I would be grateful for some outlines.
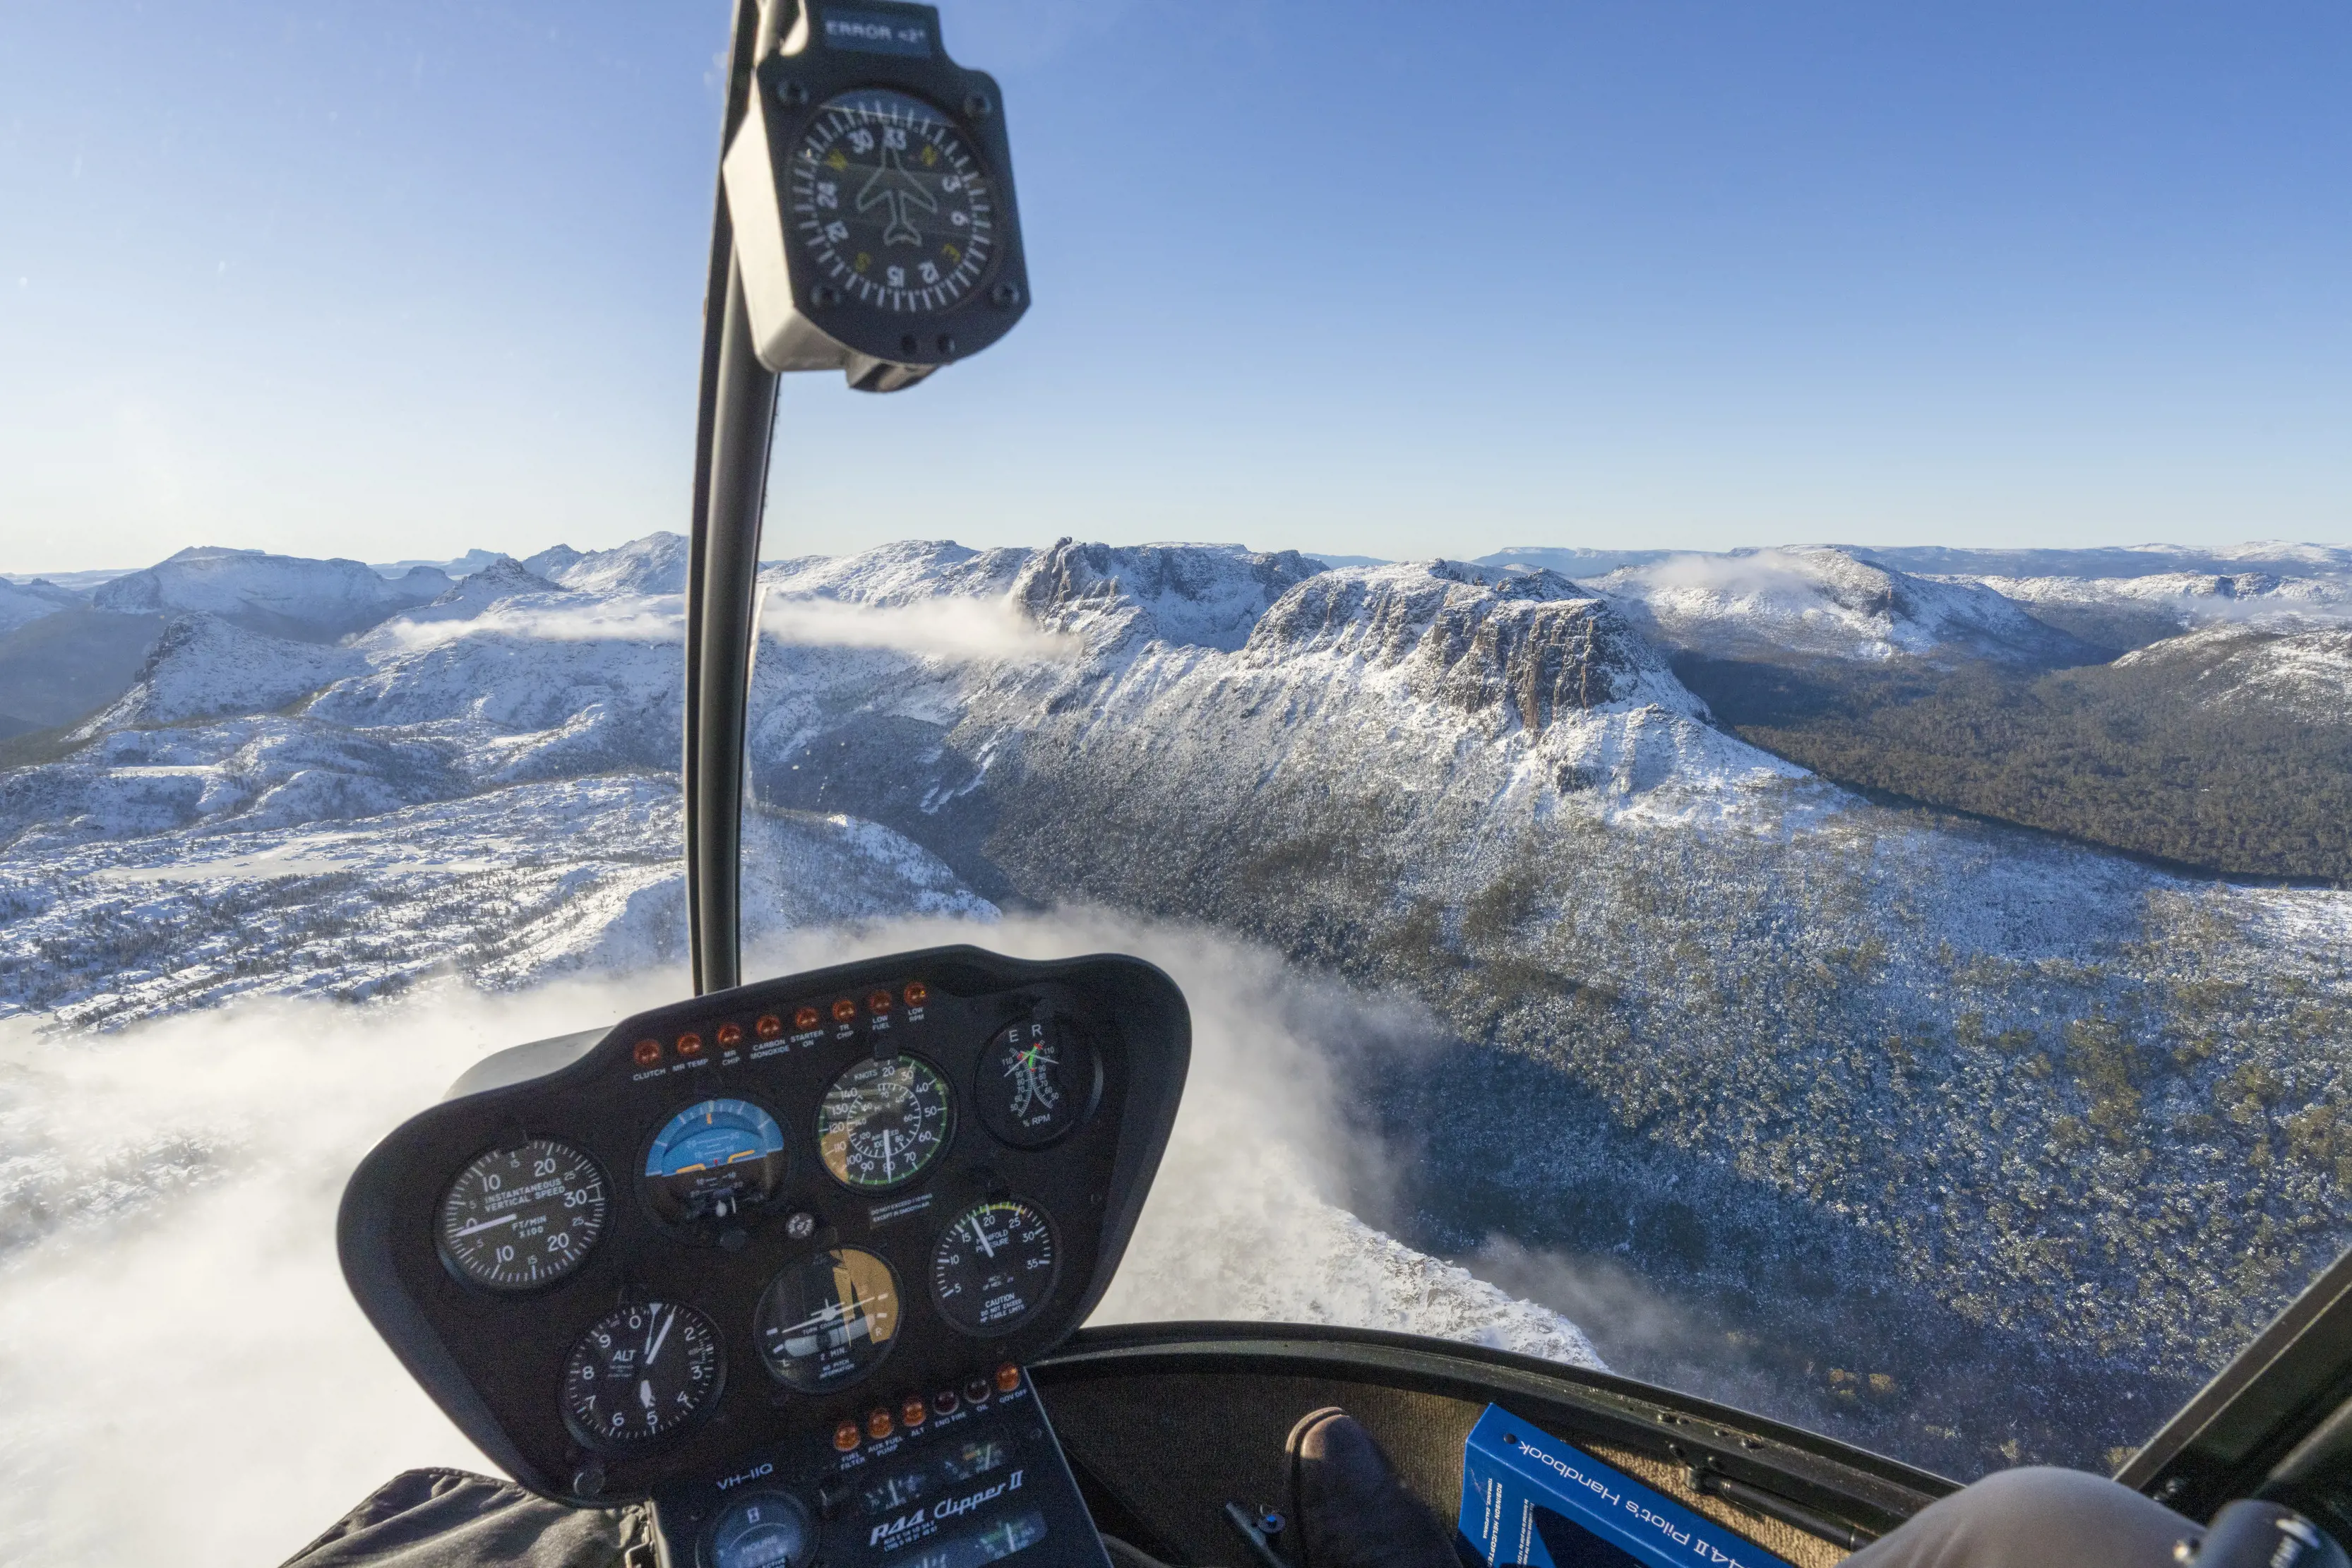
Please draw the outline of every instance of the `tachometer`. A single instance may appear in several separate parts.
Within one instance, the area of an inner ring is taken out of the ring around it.
[[[945,1147],[952,1126],[949,1087],[936,1070],[914,1056],[900,1055],[884,1059],[865,1058],[839,1074],[819,1107],[818,1135],[821,1160],[835,1178],[857,1190],[880,1190],[902,1185],[922,1173]]]
[[[608,1198],[604,1172],[582,1151],[554,1140],[534,1138],[511,1148],[488,1151],[468,1164],[445,1193],[435,1225],[437,1246],[446,1265],[463,1280],[498,1291],[527,1291],[555,1282],[580,1268],[603,1233],[607,1220]]]
[[[877,1366],[895,1346],[902,1314],[898,1279],[886,1260],[858,1248],[822,1252],[786,1267],[769,1286],[756,1309],[753,1328],[765,1364],[782,1381],[806,1393],[853,1384]]]
[[[605,1315],[577,1340],[565,1363],[562,1397],[562,1412],[574,1435],[591,1447],[610,1449],[639,1446],[681,1427],[717,1401],[724,1370],[715,1327],[699,1312],[674,1302],[649,1301],[623,1306]]]
[[[968,1333],[985,1336],[1008,1333],[1033,1315],[1047,1301],[1057,1271],[1058,1255],[1053,1226],[1042,1208],[1017,1199],[995,1199],[976,1204],[959,1216],[940,1237],[933,1251],[931,1286],[938,1306],[950,1322]]]
[[[740,1099],[711,1099],[692,1105],[671,1118],[656,1136],[646,1155],[644,1173],[648,1201],[658,1217],[673,1224],[727,1218],[767,1201],[782,1183],[788,1164],[782,1129],[772,1115],[754,1103]]]
[[[1035,1148],[1051,1145],[1074,1129],[1091,1109],[1098,1091],[1099,1076],[1092,1053],[1066,1024],[1036,1019],[1009,1026],[992,1040],[982,1052],[973,1086],[977,1115],[993,1136],[1016,1147]]]

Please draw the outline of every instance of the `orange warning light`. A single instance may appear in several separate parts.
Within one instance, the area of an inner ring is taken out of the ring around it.
[[[909,982],[905,988],[903,995],[906,1005],[910,1008],[923,1007],[928,998],[928,987],[920,981]]]
[[[797,1009],[794,1018],[794,1029],[804,1031],[816,1029],[822,1021],[819,1010],[814,1006],[804,1006]]]
[[[894,1000],[892,994],[887,989],[877,989],[869,994],[866,999],[866,1005],[869,1011],[877,1015],[887,1013],[892,1007]]]
[[[738,1045],[742,1041],[744,1031],[740,1024],[730,1021],[719,1025],[715,1031],[715,1040],[719,1046],[731,1048]]]
[[[633,1049],[633,1056],[636,1064],[642,1067],[648,1067],[660,1062],[665,1049],[659,1040],[652,1039],[644,1039],[636,1042]]]
[[[1000,1365],[995,1374],[994,1380],[997,1391],[1005,1394],[1015,1392],[1020,1386],[1022,1375],[1017,1365],[1009,1362]]]
[[[865,1430],[868,1438],[878,1442],[890,1437],[894,1429],[894,1418],[891,1412],[886,1407],[876,1407],[866,1416]]]
[[[685,1031],[678,1036],[676,1046],[678,1055],[685,1058],[691,1058],[700,1055],[704,1049],[704,1042],[700,1034],[694,1031]]]
[[[854,1020],[856,1015],[856,1003],[850,998],[843,998],[834,1003],[831,1009],[833,1018],[836,1022],[846,1023]]]
[[[783,1024],[781,1018],[773,1014],[765,1014],[757,1019],[754,1027],[758,1037],[761,1040],[771,1040],[778,1037],[783,1032]]]
[[[919,1394],[913,1394],[903,1398],[899,1412],[900,1424],[908,1428],[919,1427],[928,1419],[929,1412],[925,1397]]]
[[[854,1450],[859,1446],[861,1436],[858,1423],[853,1419],[844,1419],[837,1424],[833,1438],[835,1448],[845,1452]]]

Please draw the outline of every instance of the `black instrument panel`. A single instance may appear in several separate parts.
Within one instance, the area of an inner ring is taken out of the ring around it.
[[[905,954],[744,987],[637,1014],[594,1040],[542,1043],[489,1059],[371,1152],[346,1190],[338,1239],[353,1293],[406,1366],[468,1437],[531,1490],[573,1504],[611,1504],[720,1475],[743,1454],[781,1445],[836,1457],[897,1439],[908,1413],[934,1409],[1044,1354],[1082,1322],[1109,1283],[1166,1143],[1189,1059],[1189,1017],[1176,986],[1150,964],[1119,956],[1029,963],[961,946]]]

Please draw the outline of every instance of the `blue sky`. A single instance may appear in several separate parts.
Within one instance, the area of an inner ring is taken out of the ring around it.
[[[1007,342],[906,395],[860,398],[826,375],[785,383],[769,553],[839,550],[911,534],[982,543],[1186,538],[1389,556],[1478,553],[1509,544],[1722,547],[1805,539],[2008,544],[2352,538],[2352,13],[2337,0],[2241,4],[1528,3],[1339,5],[1320,0],[945,0],[948,47],[1003,80],[1037,303]],[[383,559],[600,544],[684,523],[725,8],[717,4],[13,3],[0,17],[0,568],[132,566],[196,541]]]

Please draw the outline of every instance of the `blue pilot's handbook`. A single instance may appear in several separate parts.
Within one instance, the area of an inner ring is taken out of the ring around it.
[[[1492,1568],[1790,1568],[1780,1559],[1578,1449],[1490,1404],[1465,1441],[1459,1531]]]

